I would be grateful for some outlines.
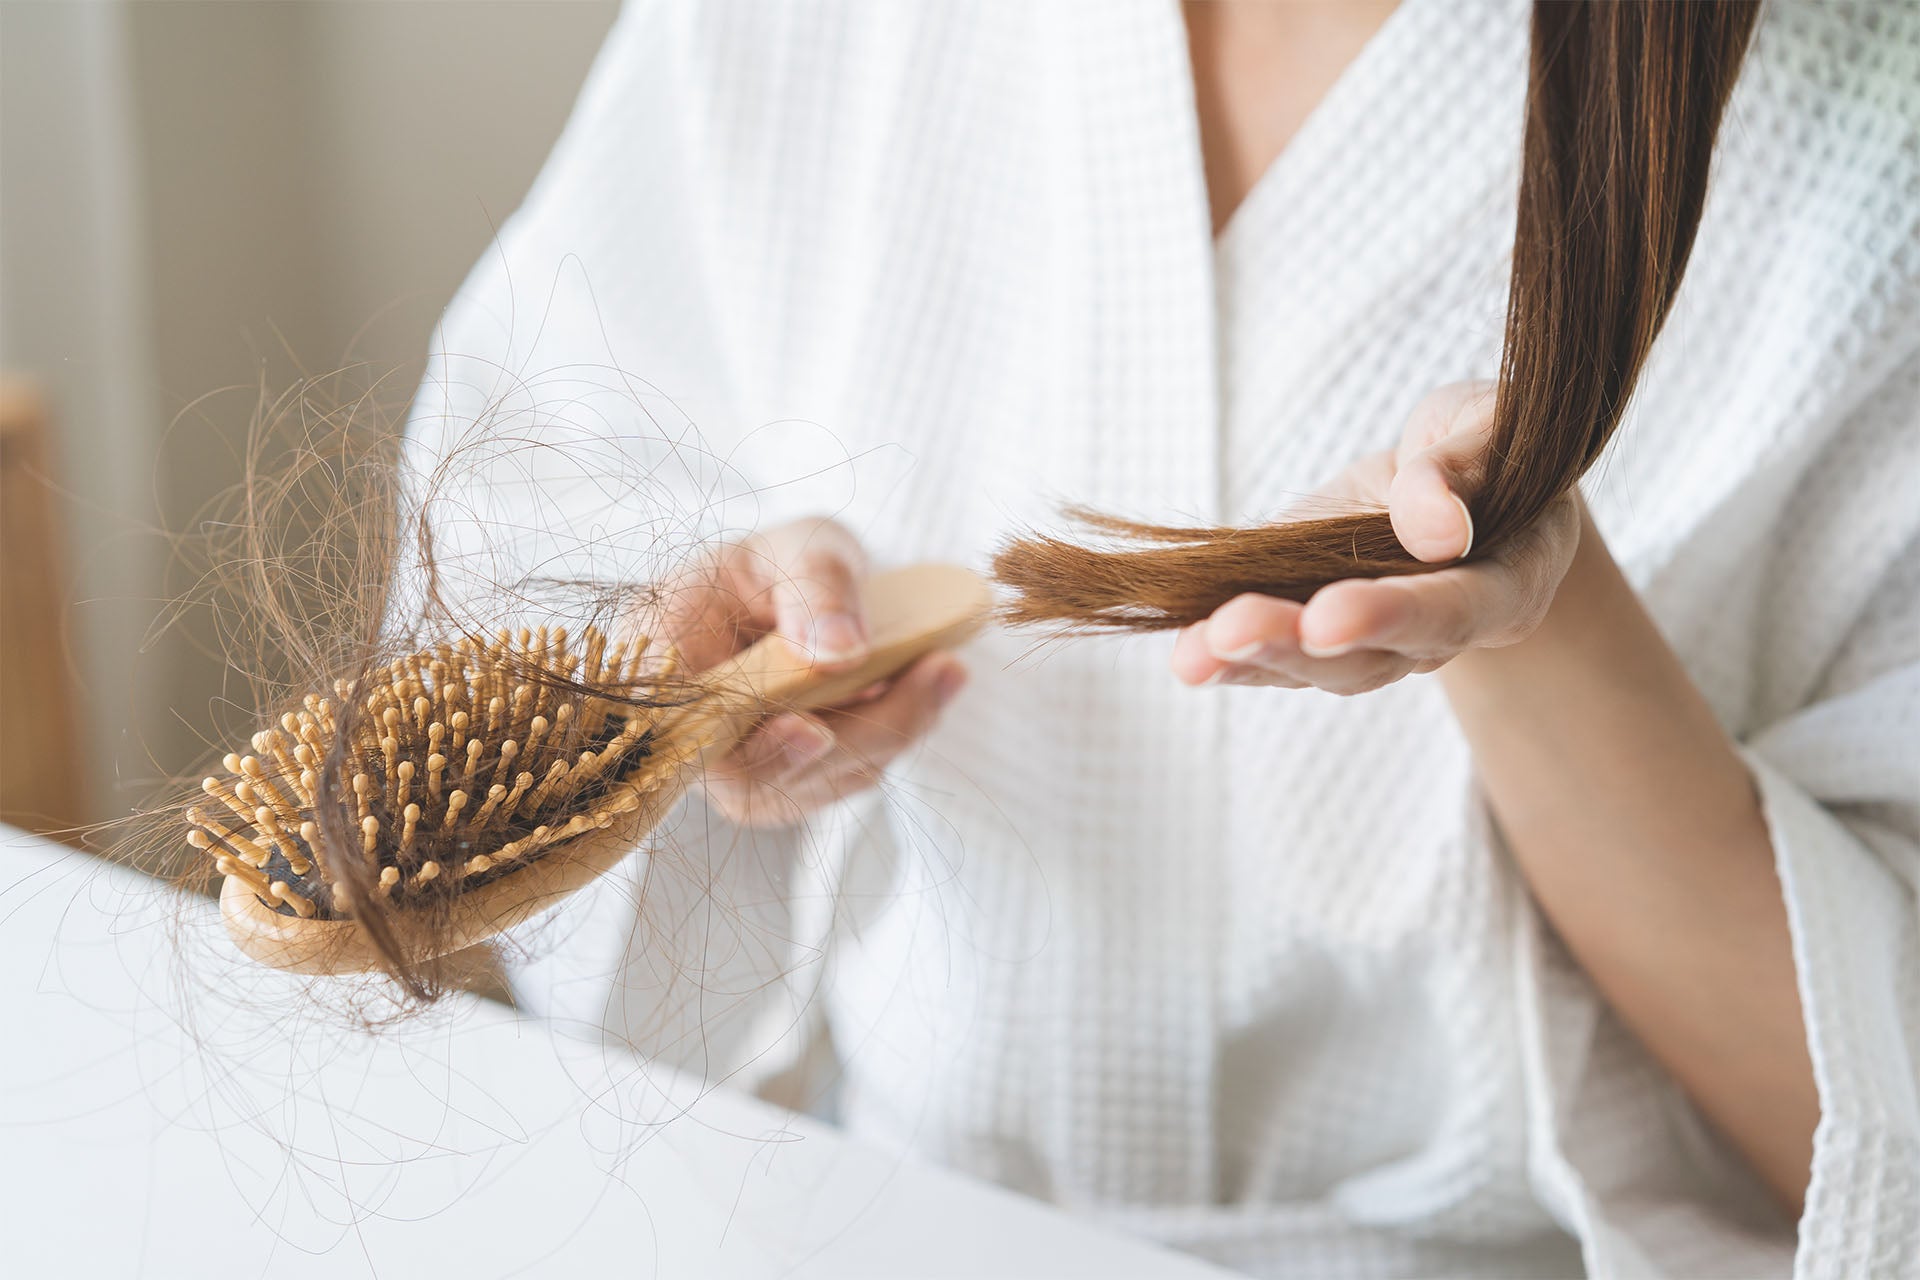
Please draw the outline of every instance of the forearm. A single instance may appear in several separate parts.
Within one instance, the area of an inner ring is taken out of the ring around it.
[[[1644,610],[1590,521],[1583,516],[1579,549],[1544,623],[1520,645],[1466,652],[1442,669],[1442,682],[1468,739],[1495,818],[1538,903],[1606,999],[1782,1199],[1796,1207],[1805,1195],[1818,1104],[1799,1006],[1787,919],[1768,835],[1751,778],[1708,706]]]

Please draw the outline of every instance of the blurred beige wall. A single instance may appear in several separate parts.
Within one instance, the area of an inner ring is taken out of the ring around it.
[[[272,386],[355,359],[413,374],[439,310],[523,193],[556,135],[615,8],[611,0],[292,0],[263,4],[184,0],[0,0],[0,372],[33,376],[51,396],[74,591],[72,649],[83,686],[92,809],[98,817],[120,814],[156,778],[189,768],[209,747],[202,737],[223,698],[246,698],[187,625],[141,648],[162,601],[167,551],[158,528],[180,529],[207,499],[240,479],[237,451],[263,370]]]

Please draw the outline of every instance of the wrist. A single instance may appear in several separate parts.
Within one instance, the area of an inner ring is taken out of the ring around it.
[[[1456,707],[1464,700],[1476,703],[1536,696],[1536,685],[1526,677],[1547,675],[1553,666],[1583,652],[1589,661],[1599,660],[1626,618],[1639,611],[1638,600],[1617,565],[1577,491],[1574,496],[1579,515],[1576,547],[1539,627],[1516,644],[1469,649],[1439,669],[1440,680]]]

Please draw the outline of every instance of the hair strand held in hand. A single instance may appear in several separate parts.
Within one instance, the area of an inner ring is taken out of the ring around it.
[[[1482,485],[1469,502],[1477,535],[1473,555],[1483,555],[1529,525],[1592,466],[1615,431],[1684,273],[1703,209],[1714,142],[1758,13],[1757,0],[1538,0],[1533,9],[1529,75],[1507,322]],[[1087,541],[1041,534],[1011,541],[995,558],[995,576],[1014,593],[1003,611],[1008,622],[1082,630],[1159,630],[1197,623],[1236,595],[1252,592],[1302,600],[1329,582],[1427,571],[1401,545],[1384,510],[1243,528],[1174,528],[1136,523],[1074,507],[1066,514]]]

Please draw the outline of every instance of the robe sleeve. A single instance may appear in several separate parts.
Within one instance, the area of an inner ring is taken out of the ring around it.
[[[1813,704],[1749,738],[1744,751],[1760,791],[1789,915],[1803,1014],[1823,1114],[1815,1136],[1812,1178],[1798,1232],[1797,1277],[1920,1275],[1920,911],[1915,902],[1920,883],[1920,543],[1910,543],[1899,555],[1838,663],[1851,687]]]
[[[1763,807],[1787,912],[1808,1045],[1821,1107],[1806,1203],[1797,1225],[1782,1218],[1751,1174],[1612,1013],[1535,913],[1522,927],[1520,973],[1528,1007],[1537,1193],[1584,1246],[1590,1274],[1792,1276],[1800,1280],[1920,1275],[1920,757],[1920,453],[1920,360],[1911,360],[1827,442],[1793,488],[1802,505],[1772,523],[1782,547],[1817,547],[1817,553],[1775,555],[1777,584],[1755,615],[1771,646],[1754,679],[1782,706],[1737,737]]]

